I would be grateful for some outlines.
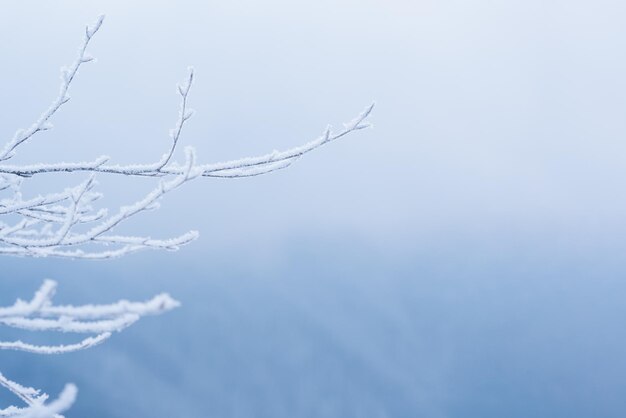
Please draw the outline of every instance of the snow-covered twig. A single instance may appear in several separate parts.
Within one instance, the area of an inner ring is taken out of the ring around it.
[[[217,163],[201,164],[197,168],[202,171],[202,176],[227,178],[248,177],[269,173],[279,168],[285,168],[305,154],[355,131],[372,126],[366,122],[374,107],[372,103],[356,118],[352,122],[344,124],[344,128],[337,132],[332,132],[330,127],[321,135],[317,138],[300,146],[281,151],[275,151],[255,157],[249,157]],[[171,147],[161,160],[154,164],[114,165],[106,165],[110,158],[102,155],[92,162],[72,163],[62,163],[27,165],[21,166],[0,164],[0,174],[10,174],[25,177],[48,173],[61,172],[96,172],[132,176],[159,177],[171,175],[180,175],[183,171],[183,167],[176,163],[169,164],[180,136],[180,130],[185,122],[191,117],[193,113],[187,113],[178,122],[177,129],[173,131],[173,143]],[[185,94],[183,103],[187,100]]]
[[[0,152],[0,161],[8,160],[14,156],[17,148],[38,133],[44,131],[51,129],[52,125],[49,121],[60,108],[71,99],[68,93],[70,86],[82,64],[92,61],[94,58],[86,54],[87,48],[94,35],[98,32],[104,20],[104,15],[101,14],[93,26],[87,26],[85,30],[85,37],[79,48],[79,50],[76,60],[68,67],[61,70],[61,83],[58,95],[52,103],[29,128],[18,130]]]
[[[27,343],[20,341],[0,341],[0,349],[18,350],[39,354],[61,354],[90,348],[101,343],[111,337],[112,333],[119,332],[138,321],[142,316],[162,314],[181,305],[167,294],[160,294],[145,302],[133,302],[122,300],[112,304],[102,305],[54,305],[52,301],[58,284],[51,280],[46,280],[30,301],[17,300],[14,304],[8,307],[0,308],[0,325],[31,331],[51,331],[76,334],[93,334],[77,342],[52,346]],[[47,405],[43,404],[47,397],[32,389],[24,387],[7,379],[0,374],[0,384],[12,392],[31,408],[26,410],[12,407],[0,411],[0,416],[41,417],[48,417],[63,411],[65,407],[71,404],[66,402],[73,389],[69,385],[57,401]]]
[[[28,406],[22,407],[10,406],[0,410],[0,417],[27,418],[64,418],[60,413],[64,412],[70,408],[76,400],[77,390],[76,386],[72,384],[67,384],[58,399],[46,404],[49,397],[47,394],[33,388],[23,386],[8,379],[0,373],[0,386],[4,387],[23,401]]]
[[[177,86],[177,92],[180,97],[180,110],[175,126],[170,132],[171,145],[157,162],[145,164],[115,165],[108,163],[111,157],[101,156],[89,162],[79,162],[20,165],[7,164],[20,145],[31,139],[38,133],[51,128],[50,120],[69,99],[68,91],[82,64],[93,60],[85,53],[90,42],[103,23],[102,15],[93,26],[87,28],[77,58],[68,68],[63,70],[59,95],[48,109],[26,130],[19,130],[0,152],[0,181],[0,190],[11,190],[13,195],[0,201],[0,216],[10,220],[0,223],[0,255],[34,256],[39,257],[51,256],[72,258],[105,259],[117,257],[143,249],[158,249],[175,250],[197,238],[197,232],[192,231],[171,239],[156,239],[146,236],[122,236],[110,233],[115,227],[141,212],[157,207],[159,199],[168,192],[197,177],[237,178],[261,175],[288,167],[306,153],[358,130],[370,127],[368,120],[374,105],[370,105],[356,118],[335,133],[329,128],[319,137],[303,145],[283,151],[275,151],[263,155],[210,164],[197,164],[193,148],[187,147],[185,151],[187,158],[183,165],[173,160],[185,124],[194,114],[188,106],[188,100],[194,77],[194,71],[191,67],[185,82]],[[172,178],[171,180],[161,180],[158,186],[134,204],[121,208],[116,215],[108,217],[106,208],[95,212],[90,204],[102,197],[91,189],[97,184],[92,176],[84,183],[59,193],[52,193],[27,199],[22,198],[21,187],[24,180],[33,176],[60,172],[106,173],[126,176]],[[79,247],[101,243],[115,248],[85,250]],[[77,227],[86,224],[94,225],[86,232],[76,232]]]
[[[56,290],[57,282],[47,279],[29,302],[17,300],[14,305],[0,309],[0,325],[32,331],[52,331],[70,333],[95,334],[76,343],[52,346],[31,344],[20,341],[0,341],[0,349],[8,349],[32,352],[40,354],[56,354],[70,352],[92,347],[109,338],[113,332],[118,332],[133,324],[142,317],[148,315],[157,315],[178,307],[180,303],[172,298],[167,294],[160,294],[145,302],[131,302],[124,300],[108,305],[54,306],[52,300]]]
[[[184,163],[174,161],[184,128],[194,112],[189,108],[188,101],[195,74],[191,67],[184,83],[176,86],[181,105],[174,128],[170,132],[170,145],[156,162],[124,165],[110,163],[111,157],[100,156],[90,161],[23,164],[13,164],[13,158],[22,145],[34,139],[39,133],[52,129],[51,119],[70,99],[69,91],[82,65],[94,59],[86,53],[88,46],[102,25],[105,16],[100,16],[92,26],[88,26],[74,62],[62,70],[59,92],[51,104],[28,128],[18,130],[0,150],[0,255],[43,257],[49,256],[91,259],[109,259],[144,249],[175,250],[197,238],[197,232],[191,231],[174,238],[158,239],[147,236],[121,235],[113,232],[119,225],[144,212],[157,208],[162,197],[185,183],[200,177],[237,178],[256,176],[287,168],[305,154],[356,131],[371,126],[367,120],[374,106],[370,105],[357,117],[335,132],[329,126],[321,136],[300,146],[256,156],[209,164],[197,163],[194,148],[186,147]],[[122,301],[108,305],[56,306],[51,303],[57,284],[47,279],[29,302],[19,300],[12,306],[0,309],[0,325],[24,330],[89,334],[85,339],[61,345],[46,345],[17,341],[0,341],[0,350],[17,350],[40,354],[60,354],[89,348],[101,343],[146,315],[159,314],[176,307],[180,304],[165,293],[145,302]],[[22,386],[0,375],[0,384],[26,403],[24,407],[10,407],[0,410],[0,417],[43,418],[58,417],[73,404],[77,388],[68,384],[57,400],[46,404],[48,396],[34,389]],[[97,173],[158,179],[158,184],[134,203],[123,207],[111,215],[107,209],[97,209],[92,205],[103,196],[94,191]],[[70,173],[85,172],[89,175],[85,181],[62,191],[25,198],[21,187],[31,177],[62,172]]]

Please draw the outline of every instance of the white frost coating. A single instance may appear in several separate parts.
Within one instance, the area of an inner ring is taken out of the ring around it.
[[[111,333],[107,332],[93,337],[89,337],[77,343],[73,344],[51,346],[45,345],[37,345],[26,343],[20,341],[4,342],[0,341],[0,349],[4,349],[22,351],[37,354],[60,354],[73,352],[93,347],[100,344],[111,337]]]
[[[30,301],[17,300],[12,306],[0,307],[0,325],[32,331],[51,331],[67,333],[81,333],[96,334],[75,343],[56,345],[40,345],[17,341],[0,341],[0,349],[18,350],[38,354],[61,354],[91,348],[110,338],[113,332],[119,332],[138,321],[143,316],[160,314],[178,307],[180,303],[164,293],[160,294],[145,302],[131,302],[124,299],[112,304],[98,305],[91,304],[78,306],[68,305],[54,305],[52,301],[58,284],[52,280],[45,280]],[[48,395],[42,395],[34,389],[24,387],[7,379],[0,373],[0,385],[9,390],[28,405],[25,410],[14,406],[0,410],[0,417],[8,416],[15,417],[52,417],[69,407],[73,401],[75,393],[73,386],[68,386],[59,399],[51,404],[43,405]]]
[[[52,103],[28,129],[19,129],[14,135],[12,139],[8,141],[4,147],[0,152],[0,161],[12,158],[17,148],[23,143],[39,132],[51,129],[52,127],[49,120],[61,107],[71,99],[68,93],[71,84],[79,69],[82,64],[93,60],[93,58],[86,56],[86,50],[91,40],[100,28],[104,19],[104,14],[97,19],[93,26],[86,28],[84,40],[79,48],[77,57],[73,63],[68,67],[61,70],[61,83],[58,96]]]
[[[9,342],[0,340],[0,349],[9,349],[32,352],[40,354],[56,354],[70,352],[92,347],[102,342],[110,337],[112,332],[118,332],[133,324],[143,316],[160,314],[178,307],[180,303],[172,298],[167,294],[160,294],[145,302],[131,302],[123,300],[108,305],[56,306],[51,302],[56,290],[57,283],[51,280],[46,280],[35,294],[32,300],[28,302],[18,300],[10,307],[0,308],[0,325],[32,331],[53,331],[69,333],[85,333],[98,334],[93,337],[86,338],[77,343],[57,346],[35,345],[18,341]]]
[[[256,157],[249,157],[211,164],[197,164],[193,148],[185,148],[186,161],[182,164],[173,160],[185,125],[194,113],[187,104],[194,79],[194,70],[190,66],[187,79],[176,87],[180,102],[179,114],[174,127],[170,132],[171,144],[159,160],[153,163],[123,165],[109,164],[110,156],[100,156],[91,161],[13,165],[8,163],[23,144],[41,132],[52,129],[50,120],[69,99],[69,90],[82,65],[94,59],[85,53],[90,42],[101,26],[104,19],[102,15],[93,26],[87,28],[75,61],[62,71],[59,93],[52,103],[29,128],[18,130],[0,151],[0,193],[9,193],[7,197],[0,199],[0,220],[3,216],[8,220],[0,223],[0,255],[34,256],[39,257],[51,256],[73,258],[104,259],[117,257],[143,249],[158,249],[175,250],[197,238],[197,232],[192,231],[170,239],[114,235],[110,233],[115,227],[141,212],[155,208],[163,195],[189,181],[199,177],[238,178],[261,175],[286,168],[306,153],[353,132],[371,126],[367,121],[374,105],[370,105],[356,118],[335,133],[329,128],[319,137],[303,145],[283,151],[276,151]],[[134,204],[120,209],[117,214],[109,216],[106,208],[96,210],[90,205],[102,196],[92,190],[96,184],[93,176],[96,172],[129,176],[162,178],[158,186]],[[23,198],[21,188],[25,180],[32,176],[60,172],[87,172],[93,175],[83,183],[59,193],[51,193],[31,198]],[[88,231],[76,232],[79,226],[92,225]],[[98,245],[114,247],[101,250]],[[89,251],[78,247],[89,246]]]
[[[42,404],[33,406],[24,410],[16,416],[19,418],[41,418],[58,417],[63,418],[59,414],[69,409],[74,403],[76,399],[78,390],[76,386],[72,384],[67,384],[57,400],[55,400],[46,405]]]
[[[8,379],[0,373],[0,385],[6,388],[20,398],[28,406],[23,408],[12,406],[0,410],[0,417],[31,418],[64,418],[60,413],[64,412],[72,406],[76,399],[78,390],[74,384],[67,384],[58,399],[46,404],[45,403],[49,397],[38,390],[28,387],[22,386]]]
[[[102,25],[105,16],[100,16],[92,26],[87,26],[76,59],[61,71],[59,93],[49,106],[28,128],[19,130],[0,149],[0,255],[43,257],[49,256],[91,259],[109,259],[145,249],[175,250],[199,237],[195,230],[173,238],[160,239],[147,236],[120,235],[112,232],[121,224],[138,214],[158,208],[160,199],[169,192],[198,177],[240,178],[260,175],[287,168],[306,153],[358,130],[371,126],[367,121],[375,104],[370,105],[357,117],[335,132],[330,127],[319,137],[302,145],[282,151],[275,151],[263,155],[207,164],[197,164],[194,148],[186,147],[184,164],[174,160],[184,127],[195,112],[187,106],[195,71],[190,67],[185,81],[177,86],[180,106],[175,126],[169,133],[171,144],[156,162],[124,165],[112,164],[109,156],[100,156],[89,161],[40,163],[24,165],[10,164],[22,145],[42,132],[52,129],[52,118],[70,99],[69,91],[82,65],[95,59],[86,53],[89,44]],[[147,315],[159,314],[178,307],[179,303],[166,294],[161,294],[146,302],[131,302],[124,300],[109,305],[56,306],[52,304],[57,282],[46,280],[30,301],[17,300],[14,305],[0,309],[0,325],[29,331],[92,334],[79,341],[60,345],[41,345],[20,341],[0,341],[0,349],[25,351],[38,354],[60,354],[89,348],[99,344]],[[41,418],[57,418],[74,403],[77,391],[75,386],[67,385],[57,400],[46,404],[48,396],[37,390],[19,385],[0,374],[0,384],[20,399],[26,406],[0,409],[0,417]],[[93,190],[96,185],[94,176],[98,173],[153,178],[158,178],[158,185],[134,203],[112,211],[106,208],[95,209],[93,204],[103,196]],[[82,183],[59,192],[24,198],[21,187],[33,176],[61,172],[85,172],[90,176]]]

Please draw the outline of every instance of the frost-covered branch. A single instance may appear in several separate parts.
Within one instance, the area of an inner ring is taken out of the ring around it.
[[[111,337],[112,333],[121,331],[134,323],[144,316],[160,314],[178,307],[180,303],[172,298],[167,294],[160,294],[145,302],[131,302],[124,300],[109,305],[85,305],[79,306],[65,305],[57,306],[52,303],[52,299],[56,291],[57,283],[47,279],[29,302],[18,300],[12,306],[0,308],[0,325],[15,328],[31,331],[52,331],[66,333],[91,334],[93,335],[74,343],[51,346],[31,344],[20,341],[0,341],[0,349],[7,349],[32,352],[39,354],[56,354],[70,352],[92,347]]]
[[[29,418],[64,418],[60,413],[64,412],[70,408],[76,400],[77,390],[76,386],[72,384],[67,384],[59,397],[55,400],[47,404],[45,403],[50,396],[40,391],[30,387],[25,387],[8,379],[0,373],[0,384],[19,398],[27,405],[23,407],[10,406],[0,410],[0,417]]]
[[[115,215],[107,216],[107,211],[100,211],[92,215],[90,204],[101,196],[91,191],[95,183],[92,175],[87,181],[52,198],[42,197],[23,202],[14,202],[3,205],[0,201],[0,211],[15,208],[15,212],[22,214],[24,219],[12,225],[0,225],[0,244],[5,244],[0,249],[0,254],[36,256],[54,256],[76,258],[112,258],[145,248],[153,248],[174,250],[196,238],[198,233],[192,231],[178,237],[162,240],[143,237],[110,235],[110,231],[120,224],[140,213],[155,208],[159,199],[171,191],[202,174],[195,163],[194,149],[186,147],[187,161],[180,174],[167,181],[161,180],[156,188],[132,205],[121,207]],[[87,252],[80,249],[64,249],[70,247],[76,247],[89,244],[116,244],[121,246],[114,250]],[[76,232],[74,227],[79,224],[94,224],[88,230]],[[57,203],[61,200],[67,205],[50,207],[49,201]],[[47,230],[40,229],[42,224]]]
[[[202,171],[202,176],[228,178],[247,177],[265,174],[279,169],[288,167],[300,157],[313,150],[355,131],[367,128],[371,126],[366,120],[373,109],[374,104],[370,104],[355,120],[345,124],[343,129],[333,132],[329,126],[324,133],[317,138],[300,146],[281,151],[277,151],[254,157],[249,157],[217,163],[201,164],[197,168]],[[23,177],[28,177],[40,174],[59,172],[95,172],[133,176],[158,177],[172,175],[180,175],[183,171],[183,167],[176,163],[169,164],[180,136],[180,130],[185,122],[191,117],[193,113],[186,113],[184,117],[180,118],[177,127],[172,134],[172,146],[161,160],[153,164],[137,165],[106,165],[110,158],[106,156],[101,156],[91,162],[73,163],[62,163],[27,165],[21,166],[0,164],[0,174],[11,174]],[[186,98],[185,94],[182,107],[184,112]]]
[[[145,302],[133,302],[122,300],[112,304],[75,306],[71,305],[54,305],[52,301],[58,284],[51,280],[46,280],[30,301],[17,300],[14,304],[8,307],[0,308],[0,325],[30,331],[42,331],[92,335],[76,342],[56,345],[44,345],[28,343],[21,341],[0,341],[0,349],[18,350],[39,354],[61,354],[90,348],[99,344],[111,337],[114,332],[119,332],[138,321],[142,316],[162,314],[181,305],[167,294],[160,294]],[[21,409],[15,406],[0,410],[0,416],[25,417],[48,417],[55,416],[69,407],[75,396],[75,387],[68,385],[57,401],[44,405],[48,395],[43,395],[31,388],[26,388],[0,375],[0,384],[26,403],[26,409]]]
[[[18,130],[0,152],[0,161],[8,160],[14,156],[17,148],[22,144],[32,138],[37,133],[51,129],[52,125],[49,121],[60,108],[71,99],[68,93],[70,86],[82,64],[92,61],[94,58],[86,54],[87,48],[91,40],[100,28],[104,19],[103,15],[97,19],[93,26],[86,26],[84,39],[79,48],[77,57],[73,63],[68,67],[61,70],[61,83],[58,95],[52,103],[29,128]]]
[[[185,126],[194,113],[189,107],[189,97],[195,75],[191,67],[184,82],[176,86],[180,102],[178,116],[170,135],[170,144],[156,161],[124,165],[112,163],[110,157],[102,155],[87,161],[16,164],[13,158],[23,145],[53,127],[52,119],[70,99],[69,92],[82,65],[94,59],[86,53],[91,41],[102,25],[104,17],[100,16],[92,26],[87,26],[76,59],[61,71],[61,82],[58,94],[49,106],[28,128],[18,130],[0,149],[0,255],[43,257],[49,256],[92,259],[109,259],[144,249],[175,250],[197,238],[197,232],[191,231],[174,238],[159,238],[118,234],[117,228],[136,216],[158,207],[160,199],[173,190],[192,180],[202,177],[237,178],[256,176],[287,168],[305,154],[356,131],[370,126],[368,120],[374,105],[368,106],[361,114],[338,130],[327,128],[322,135],[302,145],[261,155],[214,163],[198,163],[192,147],[184,148],[185,162],[175,161]],[[176,307],[180,304],[165,293],[145,302],[122,301],[107,305],[57,306],[51,302],[57,286],[55,282],[47,280],[30,301],[17,301],[14,305],[0,309],[0,326],[22,329],[26,331],[83,334],[84,338],[57,345],[47,345],[21,341],[4,341],[0,335],[0,350],[16,350],[39,354],[61,354],[89,348],[101,343],[146,315],[160,314]],[[18,397],[25,405],[21,407],[13,406],[0,410],[0,417],[43,418],[58,417],[73,404],[77,388],[68,384],[57,399],[47,403],[48,396],[34,389],[19,385],[0,374],[0,385]],[[153,178],[159,183],[133,203],[113,211],[95,206],[103,195],[94,191],[97,184],[95,177],[97,173],[132,177]],[[57,191],[26,197],[22,187],[31,177],[56,173],[87,173],[87,178],[79,184]]]
[[[194,79],[194,71],[191,67],[185,82],[177,86],[180,103],[178,118],[170,134],[171,143],[160,159],[152,163],[123,165],[109,163],[111,157],[101,156],[86,162],[43,163],[23,165],[8,164],[19,146],[31,139],[38,133],[52,128],[50,120],[69,99],[68,92],[82,64],[94,60],[86,52],[88,45],[101,26],[104,19],[102,15],[93,26],[87,27],[76,60],[63,70],[59,94],[47,110],[27,129],[18,131],[0,152],[0,192],[8,191],[10,196],[0,200],[0,255],[34,256],[38,257],[51,256],[73,258],[106,259],[120,256],[143,249],[158,249],[175,250],[195,239],[198,233],[192,231],[170,239],[157,239],[147,236],[123,236],[111,233],[117,226],[140,213],[157,207],[159,199],[168,192],[193,179],[200,177],[236,178],[256,176],[286,168],[306,153],[358,130],[369,127],[367,120],[373,108],[369,106],[356,118],[335,133],[329,126],[321,136],[303,145],[282,151],[276,151],[255,157],[249,157],[216,163],[204,164],[197,163],[193,149],[189,147],[185,148],[186,161],[182,164],[173,160],[185,125],[194,113],[187,104]],[[102,196],[92,191],[96,183],[93,177],[94,173],[102,173],[129,176],[162,178],[157,187],[133,204],[121,208],[115,215],[109,216],[106,209],[94,210],[91,204]],[[33,176],[61,172],[90,172],[89,180],[62,191],[24,199],[21,189],[25,179]],[[94,245],[110,246],[103,250]],[[85,225],[91,225],[86,231]]]

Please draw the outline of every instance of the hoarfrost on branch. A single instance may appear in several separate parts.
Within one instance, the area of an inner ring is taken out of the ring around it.
[[[328,127],[318,138],[299,146],[258,156],[208,164],[198,163],[193,147],[184,148],[185,162],[173,161],[185,126],[194,113],[187,104],[195,72],[190,68],[185,81],[177,86],[180,108],[174,128],[170,132],[170,146],[156,162],[126,165],[114,164],[109,156],[100,156],[90,161],[68,162],[48,162],[26,165],[12,164],[12,160],[23,145],[53,127],[51,119],[70,99],[69,91],[81,67],[95,59],[86,53],[88,46],[101,27],[105,16],[100,16],[92,26],[87,26],[75,61],[62,69],[59,93],[48,108],[28,128],[18,130],[0,150],[0,255],[39,257],[53,256],[70,258],[109,259],[144,249],[175,250],[197,238],[199,233],[191,231],[176,237],[155,239],[148,236],[117,235],[113,233],[116,227],[138,214],[158,207],[159,201],[164,195],[190,181],[202,177],[233,178],[256,176],[287,168],[306,153],[358,130],[369,127],[367,120],[373,108],[373,104],[337,132]],[[0,309],[0,325],[30,331],[45,331],[88,335],[81,339],[60,345],[39,345],[21,341],[0,341],[0,349],[24,351],[39,354],[61,354],[93,347],[147,315],[156,315],[178,307],[179,303],[166,294],[160,294],[145,302],[121,301],[108,305],[57,306],[51,302],[58,284],[47,279],[29,302],[18,300],[14,305]],[[69,383],[56,400],[48,402],[48,395],[14,382],[0,374],[0,384],[23,402],[22,406],[10,406],[0,410],[0,417],[40,418],[57,417],[72,406],[78,389]],[[111,214],[107,209],[94,210],[93,204],[103,196],[95,191],[97,173],[125,176],[158,178],[157,186],[143,197]],[[83,182],[60,191],[29,197],[23,197],[21,186],[31,177],[62,172],[84,172],[88,176]]]

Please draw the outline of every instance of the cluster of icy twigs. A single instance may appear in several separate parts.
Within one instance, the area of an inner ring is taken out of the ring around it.
[[[162,196],[191,180],[202,177],[237,178],[261,175],[288,167],[306,153],[353,132],[370,126],[366,120],[372,111],[373,104],[337,132],[327,128],[321,136],[298,147],[257,156],[209,164],[198,164],[193,147],[185,148],[185,162],[179,163],[174,160],[184,126],[194,113],[188,106],[188,98],[195,74],[191,68],[187,78],[177,89],[180,100],[180,109],[175,126],[170,132],[170,145],[160,159],[151,163],[126,165],[112,164],[108,156],[101,156],[90,161],[33,164],[29,165],[12,164],[12,160],[22,145],[41,133],[52,129],[51,119],[70,99],[69,90],[82,65],[94,60],[87,53],[87,47],[104,22],[101,16],[93,26],[88,26],[74,62],[63,70],[59,93],[52,103],[28,128],[18,130],[0,151],[0,255],[10,255],[40,257],[51,256],[73,258],[106,259],[120,256],[146,248],[174,250],[196,238],[198,233],[193,231],[168,239],[112,234],[116,227],[137,214],[156,208]],[[30,303],[19,302],[12,307],[0,310],[0,324],[37,331],[49,330],[90,333],[95,335],[73,345],[57,346],[37,346],[19,342],[0,342],[0,349],[14,349],[45,354],[61,353],[90,347],[107,339],[112,331],[118,331],[133,323],[142,315],[162,312],[176,306],[176,302],[164,294],[146,303],[122,302],[109,306],[53,307],[50,299],[56,285],[48,280]],[[96,210],[92,205],[102,196],[93,190],[96,184],[93,176],[98,173],[159,179],[157,186],[139,200],[110,214],[106,209]],[[76,389],[70,384],[57,401],[44,406],[45,396],[32,389],[23,387],[0,375],[0,383],[19,397],[29,406],[25,409],[10,408],[0,411],[0,416],[50,417],[67,408],[75,397]],[[22,193],[23,182],[30,177],[61,172],[86,172],[89,178],[77,185],[59,192],[27,197]]]
[[[167,294],[161,294],[145,302],[131,302],[124,300],[109,305],[55,306],[52,301],[57,285],[53,280],[46,280],[30,301],[17,300],[14,305],[0,309],[0,325],[32,331],[45,331],[84,334],[92,335],[76,343],[59,345],[37,345],[20,341],[0,341],[0,349],[25,351],[40,354],[58,354],[76,351],[92,347],[108,339],[114,332],[118,332],[133,324],[143,316],[163,313],[179,306],[179,302],[173,299]],[[26,409],[11,407],[0,410],[0,417],[43,417],[54,416],[70,406],[75,397],[76,389],[73,385],[68,385],[58,400],[47,405],[43,404],[49,397],[34,389],[24,387],[6,378],[0,373],[0,384],[12,392],[28,405]]]

